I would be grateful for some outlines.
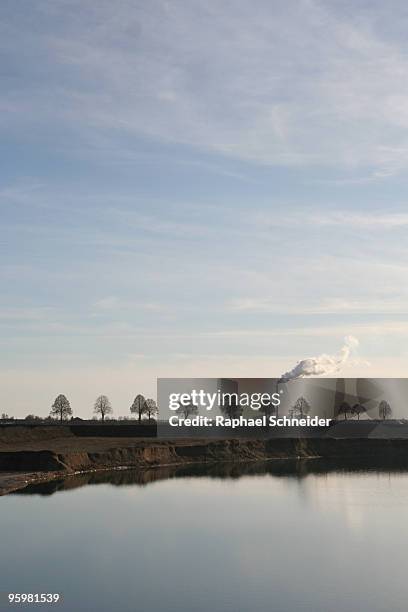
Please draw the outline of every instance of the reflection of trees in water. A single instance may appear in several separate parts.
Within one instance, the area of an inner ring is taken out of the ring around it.
[[[388,457],[377,458],[337,459],[276,459],[268,461],[238,462],[227,462],[151,468],[139,470],[135,469],[96,472],[71,476],[63,479],[29,486],[11,494],[16,495],[50,495],[57,492],[67,491],[89,485],[108,484],[114,486],[145,486],[156,481],[183,478],[239,479],[243,477],[260,476],[281,477],[301,480],[309,475],[336,473],[359,473],[376,472],[389,473],[408,472],[408,458]]]

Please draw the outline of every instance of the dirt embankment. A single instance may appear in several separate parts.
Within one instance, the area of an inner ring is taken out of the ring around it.
[[[81,472],[107,469],[174,465],[205,462],[258,460],[265,458],[265,447],[261,441],[229,440],[190,440],[164,441],[148,438],[78,437],[73,434],[68,427],[44,427],[32,428],[19,427],[0,428],[0,494],[36,481],[47,480],[58,476]]]
[[[79,472],[126,467],[141,467],[173,465],[194,463],[254,461],[290,458],[307,458],[318,457],[330,459],[344,459],[358,457],[388,458],[393,457],[408,457],[408,439],[392,439],[300,438],[278,438],[263,440],[250,439],[192,440],[161,440],[134,438],[119,438],[77,437],[67,428],[45,427],[34,429],[16,427],[0,430],[0,494],[34,481]],[[28,475],[25,481],[23,474]]]
[[[265,459],[265,445],[263,441],[245,440],[222,440],[210,441],[200,440],[188,441],[180,440],[176,442],[170,441],[160,441],[123,439],[119,441],[111,440],[99,440],[82,438],[79,445],[77,440],[73,440],[71,449],[66,447],[66,442],[57,441],[53,444],[48,442],[49,449],[22,450],[20,449],[0,448],[0,471],[63,471],[70,472],[91,469],[115,467],[145,467],[153,465],[164,465],[184,463],[233,460],[239,461]]]

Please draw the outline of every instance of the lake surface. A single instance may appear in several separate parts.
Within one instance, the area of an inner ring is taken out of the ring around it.
[[[5,606],[4,609],[69,610],[168,612],[304,612],[377,612],[406,610],[408,598],[408,471],[406,466],[373,469],[367,465],[334,466],[317,461],[296,462],[277,461],[268,463],[120,472],[85,475],[28,489],[24,492],[0,498],[1,536],[0,592],[60,592],[64,601],[55,605]]]

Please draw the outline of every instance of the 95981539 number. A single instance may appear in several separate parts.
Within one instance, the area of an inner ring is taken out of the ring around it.
[[[53,604],[60,602],[60,594],[56,593],[8,593],[7,596],[9,604],[46,603]]]

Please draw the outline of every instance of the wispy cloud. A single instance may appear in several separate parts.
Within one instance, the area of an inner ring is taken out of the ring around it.
[[[338,210],[332,205],[330,209],[319,207],[305,209],[292,206],[284,207],[284,212],[258,212],[255,208],[250,223],[255,224],[260,228],[281,227],[285,228],[314,227],[336,227],[360,231],[368,229],[383,231],[408,227],[408,213],[397,211],[384,212],[383,208],[379,210],[377,205],[360,212],[348,209]]]
[[[339,314],[408,314],[408,294],[405,300],[393,300],[386,297],[382,300],[374,299],[363,299],[357,300],[340,298],[324,299],[313,304],[309,304],[303,301],[299,303],[281,303],[275,298],[245,298],[233,300],[229,305],[230,310],[243,313],[284,313],[290,315],[296,314],[300,315]]]
[[[325,5],[311,0],[282,5],[265,1],[210,4],[204,1],[171,3],[157,0],[147,3],[136,3],[125,0],[119,6],[105,1],[57,4],[45,1],[34,5],[23,23],[14,19],[3,28],[2,47],[9,55],[20,46],[14,43],[21,38],[31,57],[27,68],[33,78],[38,72],[34,62],[44,61],[49,79],[34,87],[33,79],[13,81],[2,99],[3,111],[14,124],[50,120],[64,121],[70,126],[77,126],[87,142],[103,130],[130,135],[139,133],[165,141],[181,143],[230,156],[267,164],[294,165],[330,165],[347,168],[370,167],[376,177],[389,177],[408,166],[408,64],[405,40],[386,38],[376,25],[374,5],[369,21],[358,5],[352,19],[340,3]],[[405,19],[403,3],[392,6],[395,19]],[[30,17],[38,23],[43,19],[43,28],[30,28]],[[16,58],[21,70],[21,58]]]
[[[264,0],[224,2],[152,0],[148,2],[97,0],[43,1],[27,3],[0,3],[0,67],[1,71],[0,118],[2,163],[0,252],[2,365],[31,363],[32,389],[36,387],[35,368],[62,365],[57,385],[74,379],[75,364],[95,364],[94,381],[109,379],[110,367],[117,372],[117,388],[133,383],[135,370],[145,379],[162,373],[202,375],[225,373],[249,375],[280,374],[298,356],[333,351],[344,334],[353,334],[367,342],[367,358],[377,365],[390,358],[403,362],[408,331],[406,172],[408,168],[408,20],[405,5],[397,0],[391,10],[381,2],[326,3],[304,0],[287,3]],[[88,393],[84,373],[81,393]],[[124,372],[119,364],[131,356]],[[43,374],[43,393],[49,375]]]
[[[107,296],[97,300],[94,304],[95,313],[106,313],[113,312],[117,314],[124,311],[146,311],[154,313],[162,313],[165,309],[162,304],[155,302],[122,299],[116,296]]]

